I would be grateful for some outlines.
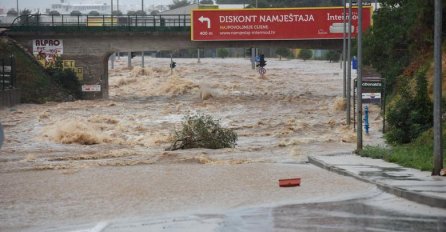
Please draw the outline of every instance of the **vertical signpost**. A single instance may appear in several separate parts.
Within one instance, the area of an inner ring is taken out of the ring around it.
[[[347,118],[346,116],[347,121],[347,125],[351,125],[351,68],[352,70],[351,63],[351,39],[352,29],[351,31],[352,25],[352,0],[349,0],[349,4],[348,23],[348,27],[347,54],[348,60],[347,79]]]
[[[432,175],[439,175],[443,167],[443,158],[442,135],[441,109],[442,87],[442,53],[441,49],[442,25],[442,0],[435,0],[435,14],[434,49],[434,62],[435,66],[434,71],[434,110],[433,114],[434,120],[434,145],[433,164],[433,168]]]
[[[357,146],[356,151],[358,152],[362,151],[363,147],[362,128],[362,27],[358,27],[358,37],[357,41],[358,45],[358,61],[357,94],[357,100],[358,104],[357,111],[358,111],[357,116],[357,124],[358,122],[357,131]],[[358,0],[358,24],[362,26],[362,0]]]
[[[346,99],[346,19],[346,0],[343,0],[343,45],[342,58],[343,76],[343,98]]]

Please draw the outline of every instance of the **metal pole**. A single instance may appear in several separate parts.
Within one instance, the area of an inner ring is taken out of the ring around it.
[[[170,74],[172,77],[173,73],[173,69],[172,65],[173,61],[173,56],[172,52],[170,56],[171,60],[170,67],[171,71]]]
[[[257,53],[257,48],[252,48],[252,52],[251,50],[252,56],[251,55],[252,63],[252,68],[254,71],[256,67],[255,66],[255,60]],[[258,8],[258,1],[256,0],[256,8]]]
[[[113,15],[113,0],[111,0],[111,15]]]
[[[144,11],[144,0],[141,0],[141,10]]]
[[[16,3],[17,16],[20,16],[19,7],[19,0],[17,0]]]
[[[441,50],[442,22],[442,0],[435,0],[435,21],[434,25],[435,29],[434,34],[434,66],[435,64],[434,73],[434,110],[433,114],[434,120],[434,141],[433,168],[432,175],[440,175],[440,172],[443,167],[443,157],[442,140],[441,109],[442,87],[442,54]]]
[[[358,68],[357,73],[358,71],[357,84],[357,105],[358,103],[357,112],[357,147],[356,151],[358,152],[362,150],[363,149],[362,126],[362,0],[358,0],[358,34],[357,38],[358,50]]]
[[[256,54],[254,53],[256,53],[256,49],[255,48],[251,48],[251,61],[253,71],[255,68],[255,58]]]
[[[117,7],[117,11],[119,11],[119,0],[117,0],[117,5],[116,3]]]
[[[141,54],[141,62],[142,62],[141,66],[143,69],[145,65],[144,54],[145,56],[144,51],[142,51]]]
[[[131,62],[131,57],[132,59],[131,54],[131,53],[129,50],[128,55],[128,68],[131,68],[132,67]]]
[[[347,125],[351,125],[351,38],[352,30],[351,32],[352,19],[351,14],[352,16],[352,0],[349,0],[349,11],[348,16],[349,14],[348,21],[348,38],[347,45],[348,43],[347,50],[348,63],[347,76],[347,103]]]
[[[342,59],[343,77],[343,97],[345,100],[346,96],[346,23],[345,19],[346,15],[346,0],[343,0],[343,6],[344,4],[343,11],[343,46]]]
[[[197,55],[198,59],[197,63],[201,63],[200,58],[200,50],[198,47],[197,51]]]

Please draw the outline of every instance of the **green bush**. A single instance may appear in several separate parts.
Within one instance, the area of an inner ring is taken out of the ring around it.
[[[292,55],[291,51],[289,50],[291,49],[285,48],[279,48],[276,50],[276,54],[280,57],[279,58],[281,61],[282,57],[291,57]]]
[[[303,59],[305,61],[312,58],[313,54],[313,51],[308,49],[302,49],[299,53],[298,58]]]
[[[423,70],[416,73],[416,82],[415,93],[411,93],[408,83],[406,81],[400,88],[400,96],[390,108],[386,117],[388,124],[388,130],[385,136],[388,143],[395,144],[401,144],[408,143],[414,140],[422,133],[432,127],[433,122],[432,113],[433,107],[427,92],[427,81],[425,75],[426,71]]]
[[[69,94],[74,98],[79,100],[82,96],[81,88],[81,84],[73,70],[67,69],[64,70],[62,67],[62,63],[59,59],[54,66],[50,66],[47,70],[48,74],[51,76],[52,80],[53,81],[59,85]]]
[[[174,136],[172,136],[172,142],[171,146],[166,150],[172,150],[196,148],[204,148],[215,149],[235,147],[238,136],[232,129],[221,128],[219,120],[215,120],[209,115],[203,115],[199,114],[197,115],[189,115],[185,116],[183,121],[181,130],[175,131]]]
[[[223,58],[228,57],[229,53],[229,51],[225,48],[218,48],[217,51],[217,56],[221,58]]]
[[[338,62],[340,60],[341,54],[337,51],[331,50],[326,53],[326,57],[324,58],[330,62]]]

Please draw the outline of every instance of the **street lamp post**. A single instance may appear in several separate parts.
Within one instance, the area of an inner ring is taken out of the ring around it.
[[[17,0],[16,3],[16,8],[18,16],[20,16],[19,9],[19,0]]]

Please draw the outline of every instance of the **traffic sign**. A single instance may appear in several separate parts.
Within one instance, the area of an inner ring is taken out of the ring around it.
[[[323,39],[343,39],[343,7],[318,7],[315,8],[253,9],[197,9],[192,11],[192,16],[191,39],[194,41],[216,41],[239,40],[300,40]],[[364,31],[368,29],[371,25],[372,7],[363,7],[363,22],[362,26]],[[352,35],[355,36],[357,32],[358,22],[358,8],[354,7],[352,13]]]

